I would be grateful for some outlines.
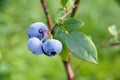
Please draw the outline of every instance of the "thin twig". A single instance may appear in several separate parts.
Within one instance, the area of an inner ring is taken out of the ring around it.
[[[100,44],[97,49],[98,50],[104,47],[105,45],[111,37],[112,36],[107,36]]]
[[[49,26],[51,30],[53,26],[51,17],[46,6],[45,0],[40,0],[45,13],[48,25],[49,25]]]
[[[76,5],[72,5],[74,6],[66,12],[65,15],[63,15],[61,19],[63,19],[73,11],[76,6],[77,8],[77,4],[74,4]]]
[[[77,4],[76,4],[72,6],[73,7],[66,11],[66,13],[59,19],[63,19],[62,20],[68,16],[73,10],[76,6],[77,8]],[[53,30],[54,28],[57,24],[57,22],[51,29],[51,33],[53,33]]]
[[[110,35],[106,37],[105,38],[105,39],[99,44],[97,48],[98,50],[104,47],[105,45],[109,40],[110,39],[113,37]],[[115,46],[120,44],[118,43],[114,43],[110,44],[110,46]],[[118,37],[120,34],[120,32],[118,32]]]
[[[111,43],[110,46],[116,46],[120,45],[120,42],[114,42],[116,43]]]

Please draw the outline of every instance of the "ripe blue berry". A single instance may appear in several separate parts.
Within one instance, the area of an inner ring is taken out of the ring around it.
[[[40,40],[44,38],[43,37],[45,37],[44,39],[46,39],[47,36],[46,36],[46,32],[44,31],[48,30],[47,26],[43,23],[41,22],[37,22],[32,24],[29,26],[28,32],[28,36],[29,38],[36,37],[40,39]]]
[[[31,37],[28,41],[28,49],[32,52],[37,55],[39,55],[43,53],[42,47],[43,45],[42,40],[41,42],[38,38],[34,37],[32,39]]]
[[[52,39],[50,39],[46,41],[43,43],[43,50],[45,54],[49,56],[53,56],[60,53],[62,50],[62,43],[58,40]]]

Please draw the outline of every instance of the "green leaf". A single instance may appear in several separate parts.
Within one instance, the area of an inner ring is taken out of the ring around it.
[[[69,18],[63,21],[64,28],[68,31],[71,31],[80,30],[81,28],[84,24],[83,22],[78,20],[74,18]]]
[[[108,30],[113,37],[111,40],[112,41],[118,42],[119,40],[118,39],[119,37],[117,29],[115,25],[111,25],[113,26],[110,26],[109,25]]]
[[[70,9],[73,5],[74,4],[73,0],[61,0],[61,2],[62,6],[68,9]]]
[[[71,52],[71,53],[80,59],[92,62],[97,63],[97,52],[96,48],[94,44],[90,38],[84,34],[79,32],[73,32],[69,33],[61,32],[56,35],[58,37],[63,41],[64,41],[64,44],[65,42],[68,48]]]
[[[73,0],[69,0],[66,5],[66,8],[69,9],[73,6],[74,3]]]
[[[68,49],[64,43],[63,45],[63,49],[61,53],[59,54],[62,60],[67,61],[69,60],[69,57],[70,53]]]
[[[61,0],[61,3],[64,8],[69,0]]]
[[[111,25],[113,26],[109,26],[108,29],[108,31],[112,34],[110,35],[117,36],[118,36],[118,33],[115,25]]]
[[[70,54],[69,50],[64,42],[60,37],[65,37],[61,35],[57,36],[56,35],[53,37],[61,41],[63,46],[62,52],[59,54],[62,60],[67,61],[69,60],[69,54],[70,56],[69,52]],[[55,30],[57,34],[58,33],[60,33],[59,30],[60,32],[60,28],[62,31],[61,27],[60,26],[56,26]]]
[[[61,23],[60,25],[56,25],[53,29],[52,33],[55,38],[56,36],[56,34],[61,32],[62,28]]]
[[[60,24],[59,23],[62,21],[61,16],[62,18],[65,13],[66,13],[64,9],[62,8],[58,9],[58,11],[56,13],[56,19],[55,17],[56,23]]]

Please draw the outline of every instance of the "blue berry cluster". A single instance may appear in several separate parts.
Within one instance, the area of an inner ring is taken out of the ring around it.
[[[43,23],[41,22],[37,22],[32,24],[29,26],[28,33],[28,35],[29,39],[27,45],[28,45],[28,49],[34,54],[39,55],[44,53],[44,54],[49,56],[53,56],[60,53],[62,50],[62,44],[59,40],[53,39],[47,39],[48,32],[47,34],[48,30],[47,26]]]

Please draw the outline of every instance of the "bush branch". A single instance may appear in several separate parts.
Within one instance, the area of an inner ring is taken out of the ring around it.
[[[51,17],[46,6],[45,0],[40,0],[43,8],[44,9],[44,13],[45,13],[48,25],[49,25],[49,26],[51,30],[53,26]]]
[[[70,56],[69,54],[69,58],[68,62],[64,61],[63,62],[67,73],[68,79],[69,80],[74,80],[74,73],[72,69],[71,70],[70,60]],[[76,17],[77,15],[78,9],[80,4],[80,0],[76,0],[74,4],[72,9],[69,9],[73,11],[72,12],[71,17]],[[66,18],[67,13],[65,16]],[[68,12],[68,14],[69,14],[69,13]]]
[[[67,61],[63,61],[63,63],[65,67],[68,79],[69,80],[74,80],[74,74],[71,67],[70,62],[70,54],[69,56],[69,60]],[[45,0],[40,0],[45,13],[48,25],[50,26],[50,29],[53,29],[52,19],[51,19],[50,15],[46,6]],[[68,13],[63,16],[63,20],[72,10],[72,13],[71,17],[76,17],[79,5],[80,4],[80,0],[76,0],[73,6]],[[69,53],[68,52],[68,54],[69,54]]]

